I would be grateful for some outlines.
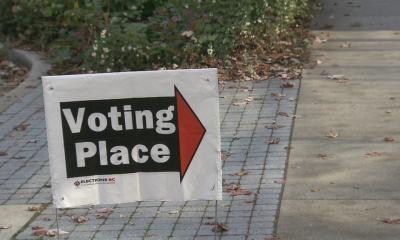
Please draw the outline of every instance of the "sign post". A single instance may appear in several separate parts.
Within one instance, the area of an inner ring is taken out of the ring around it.
[[[157,200],[167,201],[172,200],[220,200],[222,196],[222,182],[221,169],[217,69],[196,69],[190,70],[156,71],[54,76],[43,77],[43,89],[53,192],[53,202],[56,208],[62,208],[90,204],[92,205]]]

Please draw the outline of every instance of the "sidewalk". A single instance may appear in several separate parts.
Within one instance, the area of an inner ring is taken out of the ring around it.
[[[231,230],[218,234],[218,239],[247,239],[262,240],[273,236],[275,219],[279,204],[282,185],[274,181],[283,179],[288,151],[284,147],[289,146],[293,118],[277,115],[278,111],[293,115],[295,111],[295,101],[287,101],[291,97],[296,98],[298,91],[298,85],[292,88],[281,88],[283,81],[277,78],[253,82],[229,82],[225,85],[220,85],[220,106],[221,136],[223,155],[223,178],[227,184],[232,182],[240,183],[242,189],[254,191],[252,195],[228,196],[232,193],[223,193],[223,201],[218,202],[218,221],[227,224]],[[0,158],[0,202],[2,211],[0,211],[0,226],[7,227],[13,225],[10,229],[1,230],[0,239],[10,239],[14,234],[14,239],[40,239],[33,235],[32,227],[41,225],[46,229],[55,229],[55,210],[51,203],[51,188],[45,186],[50,183],[47,143],[43,104],[42,88],[40,85],[0,114],[0,151],[8,153]],[[215,201],[163,202],[157,201],[110,205],[83,206],[78,208],[59,209],[59,228],[70,233],[61,236],[62,239],[167,239],[173,240],[198,239],[214,239],[213,226],[203,224],[215,220]],[[98,218],[96,210],[105,207],[114,208],[113,212],[106,213],[104,218]],[[83,215],[90,220],[83,223],[78,223],[70,218],[71,214],[77,217]],[[236,106],[232,104],[248,97],[255,99],[247,104]],[[270,93],[287,94],[286,98],[279,101]],[[29,123],[23,131],[13,130],[13,126]],[[29,206],[37,206],[42,207],[38,213],[28,211]],[[285,127],[276,129],[266,129],[274,122]],[[268,145],[269,140],[280,138],[280,144]],[[247,175],[239,176],[235,174],[243,171],[249,171]],[[247,204],[245,199],[251,199],[255,201]],[[177,209],[179,214],[169,214]],[[299,80],[287,81],[298,84]],[[35,138],[37,142],[27,142]],[[231,87],[239,83],[240,87]]]
[[[399,159],[400,151],[398,143],[400,139],[399,121],[400,115],[399,73],[400,65],[400,17],[398,13],[400,2],[395,0],[375,1],[371,0],[357,1],[338,0],[325,2],[325,9],[313,20],[314,33],[322,39],[327,38],[327,42],[310,45],[311,55],[310,63],[319,60],[323,62],[314,68],[304,70],[296,114],[302,115],[301,119],[296,119],[291,143],[295,148],[290,153],[285,186],[278,220],[277,237],[287,240],[297,240],[314,239],[322,240],[347,239],[380,240],[399,239],[400,233],[400,226],[381,222],[384,218],[400,219],[398,207],[400,203],[400,164]],[[350,78],[347,82],[339,83],[337,79],[328,79],[328,75],[344,74],[344,78]],[[329,30],[329,37],[318,29],[326,24],[334,26]],[[333,133],[341,132],[337,138],[326,137],[332,129]],[[326,154],[329,158],[323,159],[317,155]],[[385,137],[392,137],[394,141],[384,141]],[[345,41],[350,47],[341,47]],[[330,74],[321,75],[324,70]]]

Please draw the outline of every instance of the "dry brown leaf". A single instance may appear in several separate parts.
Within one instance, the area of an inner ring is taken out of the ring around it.
[[[272,125],[264,126],[268,129],[276,129],[284,127],[284,126],[274,124]]]
[[[316,188],[311,190],[313,192],[317,192],[321,190]]]
[[[289,146],[284,148],[284,149],[288,150],[295,149],[295,147]]]
[[[296,85],[293,83],[282,83],[284,84],[279,87],[283,88],[292,88]]]
[[[384,218],[386,219],[381,220],[381,222],[392,224],[400,224],[400,219],[394,219],[392,220],[388,218]]]
[[[245,99],[248,103],[249,102],[253,101],[253,98],[251,97],[249,97]]]
[[[278,115],[284,116],[288,117],[289,115],[287,113],[283,112],[279,112]]]
[[[385,139],[383,140],[388,141],[394,141],[394,139],[390,137],[385,137]]]
[[[323,159],[327,159],[328,157],[328,155],[326,154],[319,154],[317,155]]]
[[[39,230],[44,228],[44,226],[40,225],[36,225],[38,226],[33,226],[32,229],[35,230]]]
[[[20,125],[18,125],[14,127],[15,130],[20,131],[27,129],[26,128],[26,126],[22,124]]]
[[[332,131],[332,130],[326,135],[329,137],[334,138],[339,137],[339,131],[337,134],[333,134]]]
[[[350,47],[351,44],[349,42],[348,44],[345,42],[344,41],[340,47],[346,48]]]
[[[99,213],[105,213],[110,212],[115,210],[112,208],[106,208],[108,207],[104,208],[98,209],[96,211]]]
[[[13,138],[18,137],[20,135],[18,134],[10,134],[9,136]]]
[[[338,83],[347,83],[347,80],[338,80]]]
[[[5,156],[9,154],[6,152],[0,152],[0,156]]]
[[[377,152],[373,151],[372,153],[368,153],[365,155],[376,156],[381,156],[381,154]]]
[[[224,231],[228,231],[229,229],[229,227],[225,225],[223,225],[217,222],[217,227],[216,232]],[[215,231],[215,227],[211,229],[213,230],[211,231]]]
[[[71,216],[71,219],[75,220],[76,222],[81,223],[88,221],[90,219],[86,219],[82,214],[80,217]]]
[[[169,214],[176,214],[180,212],[177,210],[173,210],[175,211],[170,211]]]
[[[40,208],[34,207],[28,207],[29,211],[38,211],[39,209]]]
[[[252,199],[247,199],[246,198],[245,203],[254,203],[254,200]]]
[[[277,180],[273,181],[276,183],[283,183],[281,184],[286,183],[286,181],[282,179]]]
[[[329,75],[328,78],[331,79],[339,79],[344,77],[344,75],[342,74],[336,74],[332,75]]]
[[[201,223],[204,225],[215,225],[215,221],[210,221],[208,222]]]
[[[236,175],[241,176],[246,175],[250,172],[242,171],[238,173],[236,173]]]
[[[269,144],[276,144],[280,142],[280,138],[276,138],[278,139],[271,139],[269,142]]]
[[[354,186],[355,189],[359,189],[361,187],[357,186]]]
[[[387,110],[386,113],[391,113],[392,111],[391,110]]]
[[[229,196],[247,195],[249,195],[253,192],[251,191],[239,189],[235,191]]]

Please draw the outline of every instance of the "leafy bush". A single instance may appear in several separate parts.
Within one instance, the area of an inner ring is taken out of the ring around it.
[[[54,53],[48,58],[60,67],[64,67],[72,62],[76,65],[82,65],[86,72],[103,72],[133,70],[156,69],[161,67],[172,68],[180,67],[187,68],[206,63],[211,59],[225,59],[234,53],[257,52],[265,53],[271,50],[278,39],[291,42],[296,35],[296,31],[287,31],[291,27],[296,28],[296,16],[309,16],[308,0],[121,0],[117,1],[103,0],[3,0],[0,4],[0,24],[2,33],[15,35],[34,42],[40,47],[50,43]]]

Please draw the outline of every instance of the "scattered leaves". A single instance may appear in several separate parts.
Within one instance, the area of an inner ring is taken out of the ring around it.
[[[317,155],[323,159],[327,159],[328,157],[328,155],[326,154],[319,154]]]
[[[383,140],[388,141],[394,141],[394,139],[390,137],[385,137],[385,139]]]
[[[239,176],[247,175],[249,172],[248,170],[248,172],[244,171],[242,171],[240,172],[235,174]]]
[[[313,192],[319,192],[321,190],[316,188],[311,190]]]
[[[271,139],[269,142],[269,144],[276,144],[280,142],[280,138],[276,138],[278,139]]]
[[[337,134],[333,134],[332,131],[332,129],[327,135],[327,137],[334,138],[339,137],[339,131]]]
[[[99,213],[105,213],[110,212],[115,210],[112,208],[106,208],[108,207],[104,208],[98,209],[96,211]]]

